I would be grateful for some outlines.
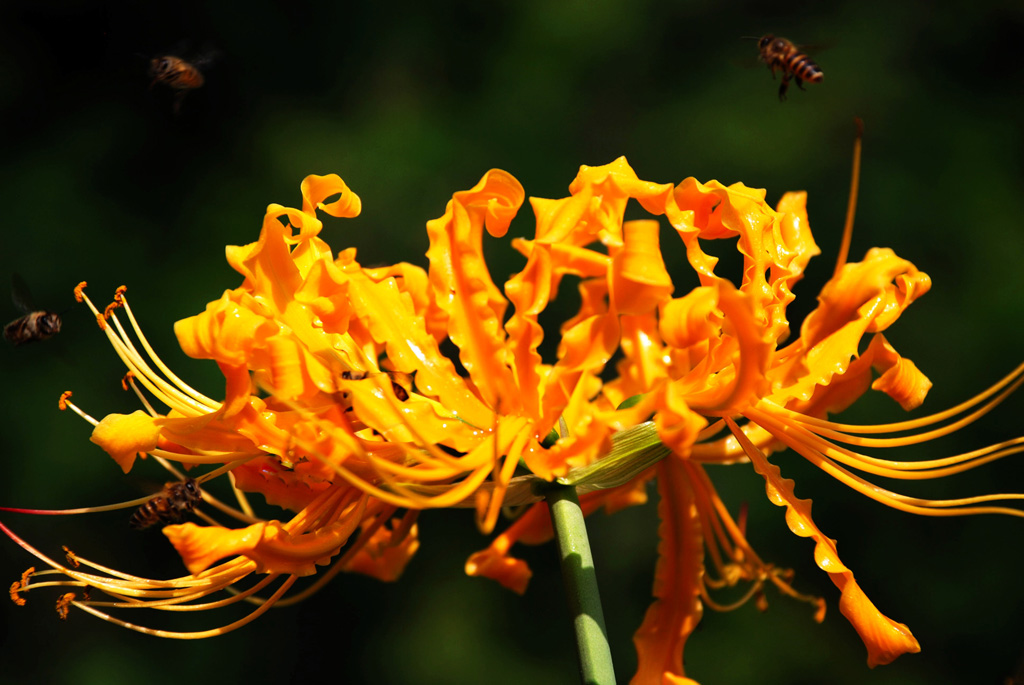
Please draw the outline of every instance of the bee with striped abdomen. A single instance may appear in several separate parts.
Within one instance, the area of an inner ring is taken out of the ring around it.
[[[817,65],[807,55],[802,53],[791,41],[768,33],[758,40],[761,61],[765,62],[771,70],[774,78],[776,68],[782,71],[782,82],[779,89],[779,100],[785,100],[790,78],[794,79],[799,87],[803,90],[803,82],[818,83],[823,80],[823,73]]]
[[[23,316],[8,323],[4,328],[4,336],[8,341],[17,346],[25,343],[41,341],[50,338],[60,331],[62,323],[61,315],[47,310],[37,310],[32,301],[28,286],[16,273],[12,279],[12,299],[17,309],[24,312]]]
[[[191,61],[172,55],[164,55],[155,57],[150,60],[149,75],[152,80],[149,87],[159,84],[166,86],[174,91],[174,113],[178,113],[183,99],[188,92],[202,87],[206,81],[202,71],[212,63],[215,53],[210,53]]]
[[[153,497],[135,511],[129,519],[129,523],[133,528],[141,530],[158,523],[169,525],[183,522],[202,497],[202,493],[196,481],[190,477],[184,480],[167,484],[161,494]]]

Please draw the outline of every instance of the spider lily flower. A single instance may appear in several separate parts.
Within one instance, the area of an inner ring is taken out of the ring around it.
[[[828,415],[845,409],[870,388],[886,393],[907,410],[920,406],[932,384],[912,362],[899,354],[882,334],[914,300],[929,291],[930,278],[888,249],[870,249],[860,262],[846,263],[845,247],[832,276],[793,341],[786,312],[810,259],[819,253],[808,226],[805,193],[787,193],[774,209],[765,202],[765,190],[686,179],[677,185],[643,182],[622,159],[602,167],[582,167],[566,199],[533,201],[538,227],[538,239],[516,244],[530,260],[553,265],[548,272],[551,288],[567,273],[580,276],[584,304],[576,325],[588,322],[593,339],[614,340],[622,353],[615,378],[594,391],[595,422],[617,428],[613,449],[601,460],[558,479],[591,491],[580,497],[585,513],[603,507],[610,512],[645,500],[644,483],[656,477],[662,523],[653,603],[635,637],[640,662],[634,683],[684,681],[683,646],[707,607],[729,610],[752,598],[765,608],[767,585],[814,606],[816,620],[824,619],[824,600],[800,594],[791,584],[793,574],[761,559],[745,539],[745,515],[736,520],[720,500],[705,465],[749,463],[764,479],[769,500],[786,510],[786,522],[795,534],[815,540],[814,558],[840,591],[840,610],[866,643],[869,667],[921,649],[910,630],[875,607],[837,553],[835,543],[812,521],[810,500],[801,499],[769,455],[787,447],[847,485],[888,506],[917,514],[943,516],[994,513],[1024,516],[1024,512],[1009,505],[1021,494],[990,495],[952,500],[915,499],[874,485],[869,476],[922,480],[950,475],[1022,451],[1022,437],[968,453],[921,462],[904,462],[862,454],[858,448],[884,448],[919,443],[949,434],[983,415],[1021,384],[1024,364],[987,391],[953,409],[914,420],[875,426],[855,426],[828,421]],[[520,593],[531,577],[527,565],[509,554],[516,541],[535,545],[552,537],[551,524],[542,503],[517,521],[466,564],[468,573],[489,577]],[[654,216],[664,215],[683,243],[700,285],[686,294],[676,294],[660,254],[658,224],[651,220],[622,222],[624,204],[632,198]],[[734,239],[744,265],[734,281],[716,273],[717,259],[704,250],[705,240]],[[738,602],[723,604],[712,595],[745,584],[748,590]],[[564,347],[575,329],[564,327]],[[844,244],[853,228],[850,211]]]
[[[183,382],[161,361],[139,327],[122,287],[102,312],[78,286],[75,296],[89,307],[129,372],[124,385],[137,393],[145,410],[93,419],[65,394],[59,402],[94,425],[92,438],[127,474],[143,456],[156,459],[181,481],[180,466],[211,470],[193,478],[202,489],[202,503],[196,512],[208,525],[171,521],[162,528],[192,575],[168,581],[128,577],[80,556],[78,561],[101,572],[91,574],[43,555],[5,526],[4,531],[72,585],[95,587],[117,600],[99,603],[65,594],[60,602],[62,616],[72,605],[135,629],[169,637],[199,637],[240,627],[244,621],[197,633],[176,633],[123,622],[98,607],[148,606],[173,611],[185,603],[213,608],[244,599],[263,603],[247,622],[278,600],[297,577],[316,574],[318,566],[333,564],[302,597],[342,570],[367,573],[386,580],[396,578],[418,546],[415,514],[425,508],[475,506],[481,529],[491,530],[508,498],[505,493],[520,462],[547,477],[596,460],[611,442],[611,427],[592,422],[591,398],[601,365],[614,352],[614,340],[606,340],[588,360],[575,358],[549,368],[531,363],[541,338],[536,321],[548,292],[533,292],[526,277],[515,291],[516,314],[505,324],[506,301],[492,281],[483,258],[482,231],[501,236],[525,197],[521,185],[507,173],[493,169],[472,189],[455,194],[442,217],[428,223],[430,270],[403,263],[378,269],[363,268],[350,248],[335,256],[323,240],[317,210],[348,219],[360,213],[361,201],[338,176],[309,176],[302,182],[302,209],[269,205],[257,243],[227,248],[228,263],[244,277],[243,283],[174,327],[183,350],[192,357],[215,360],[226,379],[224,400],[213,400]],[[213,480],[228,473],[238,506],[216,500],[209,487]],[[264,519],[250,504],[245,493],[257,493],[290,516]],[[557,422],[571,426],[574,437],[544,449],[541,444]],[[22,579],[11,595],[20,599],[39,585],[36,572]],[[270,577],[284,579],[269,599],[254,598]],[[242,592],[237,586],[255,573],[268,575]],[[207,601],[208,596],[230,587],[235,594],[227,600]],[[441,352],[442,343],[459,348],[457,362]],[[235,523],[212,518],[210,508]]]
[[[59,611],[75,606],[140,631],[171,637],[200,637],[238,628],[272,605],[305,597],[342,569],[394,580],[417,548],[417,513],[435,507],[472,506],[482,531],[493,531],[502,507],[536,503],[535,482],[556,481],[578,486],[585,511],[612,511],[646,502],[646,484],[656,478],[662,519],[653,604],[635,638],[640,658],[637,681],[683,679],[682,647],[707,606],[725,610],[751,598],[763,605],[767,586],[814,605],[820,621],[825,602],[795,590],[791,573],[760,558],[746,540],[744,515],[733,518],[714,489],[706,464],[750,464],[765,480],[767,493],[796,534],[815,540],[814,558],[841,590],[840,609],[862,636],[871,666],[920,649],[910,630],[875,609],[811,517],[809,505],[767,457],[787,446],[845,483],[895,508],[926,514],[1021,513],[986,496],[946,502],[914,499],[883,490],[852,471],[911,479],[945,476],[1021,450],[1019,440],[947,459],[908,463],[863,455],[855,448],[895,446],[932,439],[977,419],[1018,385],[1023,368],[973,400],[947,412],[887,426],[852,427],[827,420],[873,386],[909,409],[921,405],[930,383],[881,335],[931,283],[926,275],[888,250],[870,250],[861,262],[841,263],[792,342],[786,309],[816,247],[808,227],[804,194],[789,193],[772,209],[763,190],[686,179],[677,185],[643,182],[622,158],[602,167],[582,167],[564,199],[530,198],[537,225],[533,238],[512,241],[527,263],[498,289],[483,258],[483,233],[502,238],[526,196],[520,184],[506,172],[492,169],[471,189],[454,194],[443,216],[427,224],[429,269],[407,264],[365,269],[350,249],[334,254],[322,238],[317,210],[348,219],[360,213],[360,199],[336,176],[310,176],[302,183],[302,209],[270,205],[257,243],[227,249],[227,260],[244,282],[174,328],[187,355],[216,361],[226,380],[223,402],[190,388],[161,362],[138,326],[122,290],[102,312],[78,289],[130,372],[126,384],[137,392],[145,410],[95,420],[66,398],[61,402],[94,424],[93,438],[126,473],[147,455],[183,478],[176,465],[211,469],[195,477],[204,499],[196,512],[208,525],[175,522],[162,528],[191,574],[170,581],[132,577],[77,556],[65,563],[47,557],[3,527],[52,570],[27,574],[12,587],[12,598],[48,584],[98,588],[113,602],[62,595]],[[466,571],[523,592],[531,571],[510,553],[515,542],[540,543],[552,536],[546,505],[539,502],[466,563]],[[143,603],[158,610],[217,608],[241,600],[259,605],[250,615],[221,628],[178,634],[124,622],[106,610]],[[623,220],[629,200],[672,225],[700,286],[679,294],[660,252],[659,219]],[[567,276],[579,282],[580,310],[561,326],[555,360],[544,360],[539,351],[546,332],[539,322]],[[716,273],[717,260],[702,249],[702,241],[734,238],[745,264],[735,282]],[[257,515],[244,493],[257,493],[289,515],[269,519]],[[225,473],[238,505],[218,501],[206,486]],[[746,584],[742,601],[727,605],[711,595]],[[313,585],[283,600],[297,578],[321,571]],[[885,431],[918,431],[907,437],[871,437]],[[269,598],[256,595],[280,578]],[[123,311],[138,344],[119,320]],[[45,572],[64,579],[38,582]],[[206,599],[228,589],[228,599]]]

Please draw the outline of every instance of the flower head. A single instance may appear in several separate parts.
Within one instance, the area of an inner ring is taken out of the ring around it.
[[[309,176],[302,184],[302,208],[269,205],[257,243],[227,248],[227,259],[243,282],[174,327],[185,353],[217,362],[225,380],[224,400],[214,400],[190,387],[161,362],[137,324],[122,289],[102,312],[77,288],[124,363],[145,410],[95,420],[62,395],[61,402],[94,424],[93,438],[127,474],[140,456],[153,458],[182,480],[179,467],[200,469],[202,525],[175,522],[162,528],[190,573],[173,581],[134,578],[75,556],[97,574],[50,559],[3,529],[73,585],[99,588],[115,601],[102,603],[65,594],[58,609],[74,606],[137,630],[170,637],[201,637],[238,628],[278,603],[305,597],[342,569],[393,581],[416,551],[418,512],[437,507],[474,507],[481,530],[491,532],[504,506],[534,505],[465,566],[469,574],[489,577],[518,592],[525,591],[531,571],[510,553],[515,542],[538,543],[551,537],[550,518],[533,485],[552,480],[579,486],[585,511],[611,511],[646,502],[646,484],[656,478],[662,519],[653,604],[635,638],[640,658],[638,682],[683,677],[682,648],[706,606],[725,609],[712,592],[744,583],[760,605],[769,585],[824,612],[824,601],[797,592],[789,572],[761,559],[745,539],[745,521],[729,514],[706,471],[706,464],[751,464],[794,533],[815,541],[814,558],[841,591],[840,609],[866,642],[871,666],[920,648],[908,628],[876,610],[811,516],[809,501],[801,499],[768,456],[787,446],[853,488],[898,509],[934,515],[1021,511],[988,503],[996,496],[942,502],[911,498],[881,489],[853,471],[906,479],[948,475],[1020,450],[1020,439],[947,459],[908,463],[866,456],[857,447],[889,447],[932,439],[979,417],[1018,385],[1022,368],[976,399],[947,412],[888,426],[848,426],[827,420],[870,389],[882,390],[907,410],[922,404],[930,383],[882,334],[930,284],[929,277],[887,249],[872,249],[857,263],[842,259],[794,338],[786,311],[816,247],[808,225],[804,193],[788,193],[773,209],[760,189],[687,179],[676,185],[642,181],[622,158],[602,167],[582,167],[564,199],[530,198],[537,225],[533,238],[512,241],[527,263],[499,289],[483,257],[484,232],[502,238],[526,196],[520,184],[505,171],[491,170],[473,188],[455,193],[441,217],[427,223],[429,269],[406,263],[364,268],[351,248],[335,255],[324,240],[318,210],[342,219],[358,216],[362,202],[338,176]],[[259,605],[247,618],[197,633],[176,633],[126,623],[101,609],[131,606],[215,608],[244,599]],[[568,277],[579,284],[580,310],[561,326],[555,359],[543,359],[541,318]],[[681,241],[699,285],[687,293],[677,287],[660,250],[662,215]],[[719,273],[706,241],[734,239],[744,265],[734,281]],[[216,499],[211,482],[226,473],[237,507]],[[257,493],[278,510],[271,517],[257,512],[245,494]],[[637,201],[653,218],[625,221],[628,201]],[[319,574],[317,581],[282,601],[298,577]],[[34,586],[30,572],[11,591],[18,600]],[[876,438],[873,433],[916,430],[910,437]],[[256,594],[280,579],[268,598]],[[227,599],[206,599],[230,587]],[[121,324],[121,309],[135,336]]]

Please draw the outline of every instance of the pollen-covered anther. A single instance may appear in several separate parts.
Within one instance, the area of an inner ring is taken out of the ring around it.
[[[74,289],[74,296],[77,302],[81,303],[84,299],[84,289],[87,285],[87,281],[81,281]]]
[[[29,579],[35,572],[35,567],[29,567],[22,575],[20,580],[14,582],[10,587],[10,597],[13,602],[20,606],[24,606],[27,602],[20,594],[28,589]]]
[[[127,285],[122,285],[115,289],[114,302],[120,306],[124,306],[123,297],[127,289]]]
[[[68,404],[67,400],[74,394],[70,391],[64,391],[61,395],[58,402],[58,407],[60,411],[64,411],[68,408]]]
[[[62,595],[56,602],[56,610],[60,619],[62,620],[66,620],[69,612],[70,605],[76,598],[76,593],[70,592]]]
[[[80,562],[77,556],[70,548],[63,544],[62,548],[65,553],[66,558],[70,566],[74,568],[78,568],[81,562]]]
[[[132,384],[135,377],[134,371],[129,370],[121,379],[121,384],[124,391],[129,391],[129,385]]]
[[[113,314],[114,310],[123,306],[123,302],[119,300],[115,300],[106,306],[102,315],[104,320],[109,319]]]

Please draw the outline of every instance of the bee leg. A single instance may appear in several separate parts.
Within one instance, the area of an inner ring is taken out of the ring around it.
[[[779,90],[779,97],[780,101],[786,101],[786,92],[788,88],[790,76],[787,72],[783,77]]]
[[[797,85],[801,90],[805,90],[804,86],[803,85],[803,81],[799,76],[795,76],[794,79],[795,80]]]

